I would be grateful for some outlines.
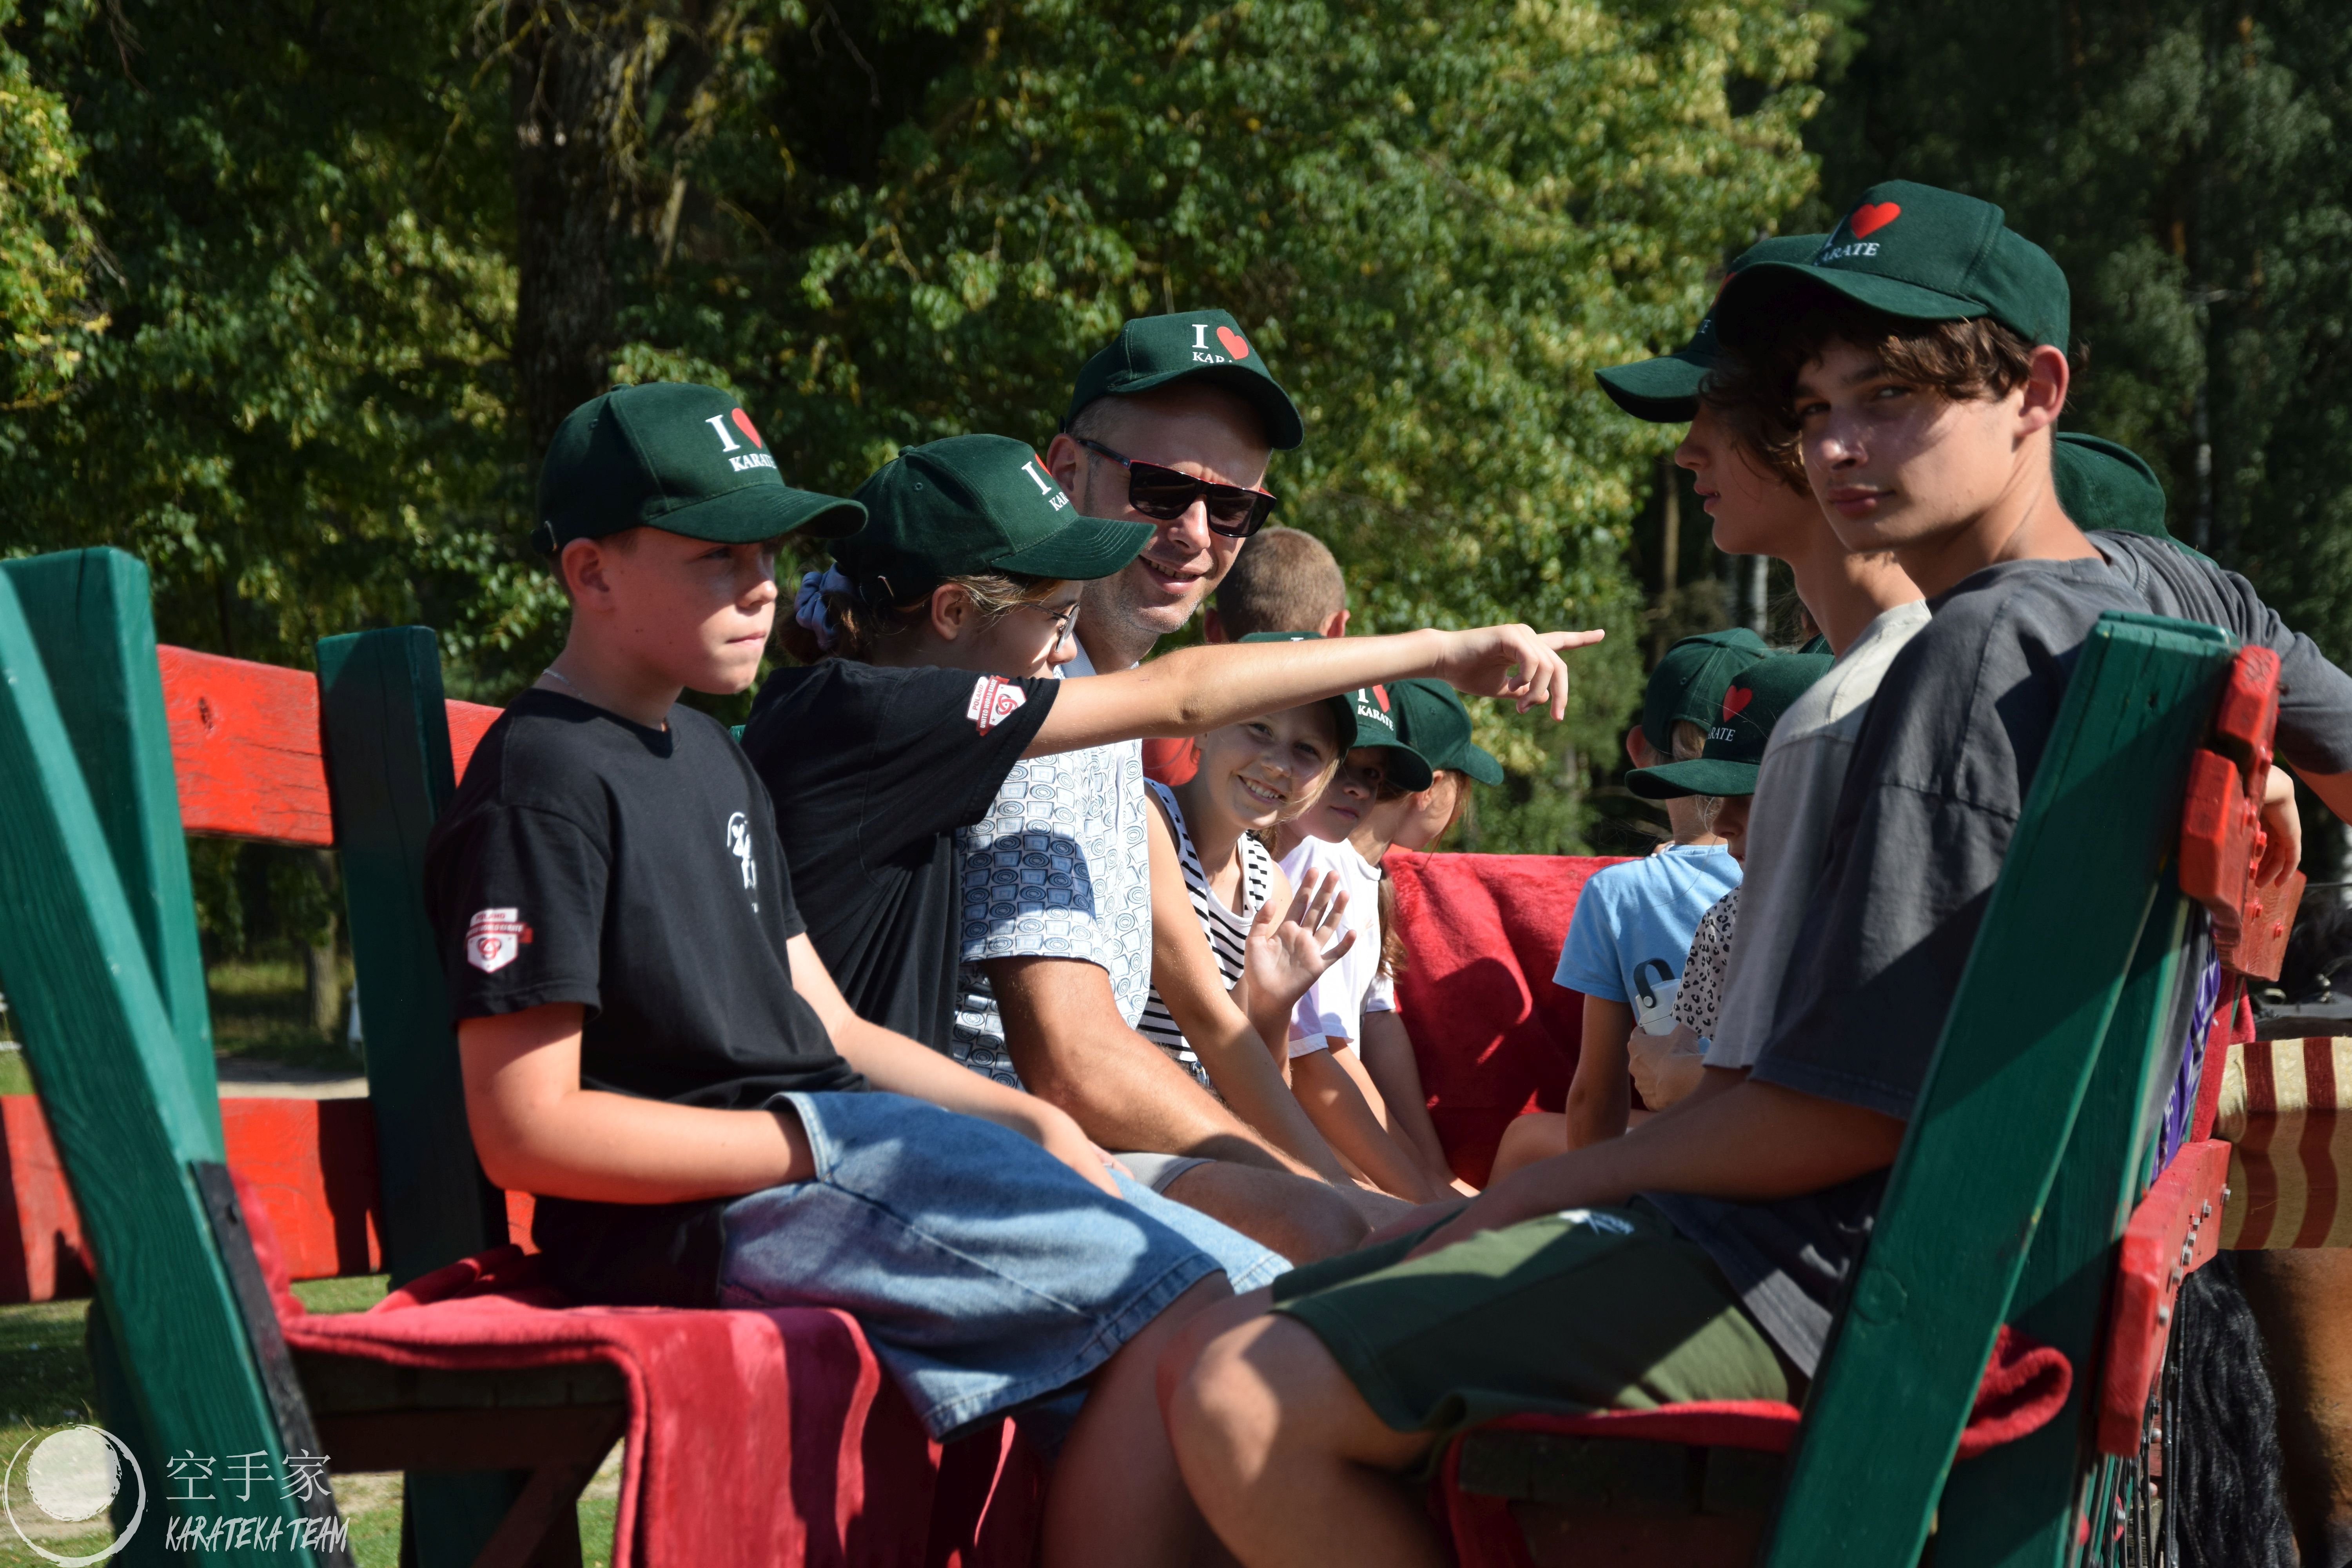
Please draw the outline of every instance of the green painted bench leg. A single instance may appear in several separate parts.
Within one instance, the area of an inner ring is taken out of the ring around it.
[[[436,637],[427,627],[404,627],[324,638],[318,647],[322,736],[357,977],[364,1002],[366,1064],[375,1117],[386,1258],[394,1286],[507,1240],[504,1196],[484,1178],[471,1152],[456,1039],[423,893],[424,843],[456,785]],[[526,1473],[411,1473],[407,1476],[405,1537],[424,1568],[460,1568],[472,1563],[529,1479]]]
[[[190,1165],[221,1159],[217,1101],[199,1103],[190,1089],[184,1048],[150,970],[147,951],[11,575],[0,574],[0,908],[41,915],[0,921],[0,970],[99,1269],[99,1301],[125,1363],[135,1370],[135,1403],[158,1449],[223,1457],[258,1450],[282,1468],[285,1448]],[[301,1516],[293,1502],[257,1492],[238,1505],[294,1526]],[[318,1561],[311,1552],[213,1552],[216,1560],[258,1563]],[[154,1478],[150,1492],[161,1502],[164,1479]]]

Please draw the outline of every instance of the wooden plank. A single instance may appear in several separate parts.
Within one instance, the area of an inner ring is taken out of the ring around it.
[[[52,691],[91,795],[163,1004],[176,1031],[189,1089],[200,1106],[217,1095],[205,975],[193,910],[193,891],[181,822],[150,607],[150,579],[145,564],[121,552],[102,547],[6,562],[29,630],[50,675]]]
[[[1766,1560],[1779,1568],[1907,1563],[1918,1559],[1962,1429],[2154,900],[2159,860],[2177,839],[2187,756],[2203,732],[2234,644],[2210,627],[2110,613],[2087,637],[1896,1161],[1871,1242],[1811,1390]]]
[[[184,828],[191,833],[323,847],[333,846],[332,808],[321,754],[318,679],[308,672],[222,658],[164,645],[157,652]],[[448,728],[457,775],[499,710],[473,703],[449,702]]]
[[[224,1457],[258,1451],[281,1467],[285,1452],[188,1163],[219,1155],[217,1111],[190,1095],[179,1043],[146,961],[144,947],[12,580],[0,574],[0,967],[98,1264],[100,1305],[124,1365],[131,1369],[137,1415],[155,1451]],[[237,1506],[291,1523],[301,1516],[291,1501],[257,1494]],[[287,1555],[244,1549],[212,1553],[217,1562],[284,1563]],[[316,1561],[306,1548],[293,1561]]]
[[[326,745],[357,977],[368,1008],[364,1044],[377,1131],[385,1252],[393,1288],[506,1239],[503,1195],[485,1180],[473,1155],[456,1044],[438,955],[424,903],[424,847],[432,826],[455,787],[435,637],[427,628],[411,627],[325,638],[319,647]]]
[[[2152,1063],[2169,1058],[2155,1050],[2172,1031],[2186,1032],[2196,976],[2185,963],[2189,900],[2168,886],[2147,925],[2012,1298],[2008,1321],[2026,1334],[2065,1353],[2076,1373],[2065,1405],[2044,1428],[1955,1468],[1943,1493],[1937,1547],[1939,1558],[1956,1564],[2057,1568],[2074,1543],[2078,1514],[2097,1470],[2088,1464],[2105,1323],[2119,1238],[2135,1200],[2145,1152]]]
[[[329,637],[318,647],[325,748],[359,986],[367,1002],[366,1058],[379,1134],[379,1170],[386,1258],[394,1287],[507,1239],[505,1198],[478,1170],[467,1120],[457,1047],[439,958],[424,903],[424,846],[433,825],[456,786],[436,638],[428,628],[406,627]],[[403,1506],[422,1568],[457,1568],[478,1559],[529,1478],[516,1471],[410,1475]]]

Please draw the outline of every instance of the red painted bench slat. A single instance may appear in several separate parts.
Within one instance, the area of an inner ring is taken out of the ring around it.
[[[263,1204],[293,1279],[331,1279],[382,1272],[374,1119],[368,1100],[238,1096],[220,1101],[227,1163]],[[0,1095],[0,1304],[87,1297],[92,1290],[79,1216],[38,1100],[34,1095]],[[528,1248],[532,1204],[528,1194],[508,1194],[510,1238]]]
[[[322,847],[332,846],[331,812],[321,757],[317,679],[313,674],[164,646],[158,650],[184,827],[190,833]],[[459,777],[499,709],[453,700],[447,704],[453,758]]]
[[[2209,1139],[2185,1145],[2152,1184],[2132,1215],[2122,1240],[2106,1344],[2097,1423],[2097,1445],[2103,1453],[2126,1458],[2137,1456],[2147,1399],[2162,1363],[2178,1295],[2185,1278],[2213,1258],[2221,1237],[2230,1144]],[[2209,1070],[2219,1073],[2220,1062],[2209,1060]]]

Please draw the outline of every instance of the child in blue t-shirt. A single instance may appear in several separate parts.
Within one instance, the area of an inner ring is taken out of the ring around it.
[[[1635,1027],[1661,1035],[1674,1030],[1673,1005],[1693,936],[1706,910],[1740,882],[1740,868],[1711,828],[1714,799],[1686,795],[1664,802],[1673,836],[1648,858],[1606,868],[1590,879],[1579,896],[1554,981],[1584,994],[1581,1050],[1564,1114],[1533,1113],[1514,1120],[1498,1147],[1493,1180],[1534,1161],[1624,1132],[1633,1111],[1628,1043]],[[1637,769],[1698,756],[1731,679],[1769,651],[1753,631],[1736,628],[1685,638],[1668,649],[1647,682],[1641,721],[1625,737],[1626,754]]]

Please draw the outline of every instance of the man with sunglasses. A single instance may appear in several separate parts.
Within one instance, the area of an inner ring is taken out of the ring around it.
[[[1296,1260],[1326,1257],[1356,1245],[1387,1200],[1326,1184],[1237,1118],[1134,1028],[1149,992],[1151,960],[1150,847],[1139,742],[1023,762],[980,824],[961,832],[962,979],[953,1054],[971,1067],[1049,1100],[1157,1192],[1212,1215]],[[1276,504],[1262,486],[1272,450],[1295,448],[1304,435],[1299,415],[1234,317],[1217,310],[1132,320],[1081,370],[1065,426],[1045,452],[1047,467],[1084,515],[1150,522],[1154,535],[1131,564],[1085,587],[1067,678],[1129,669],[1192,616]]]

